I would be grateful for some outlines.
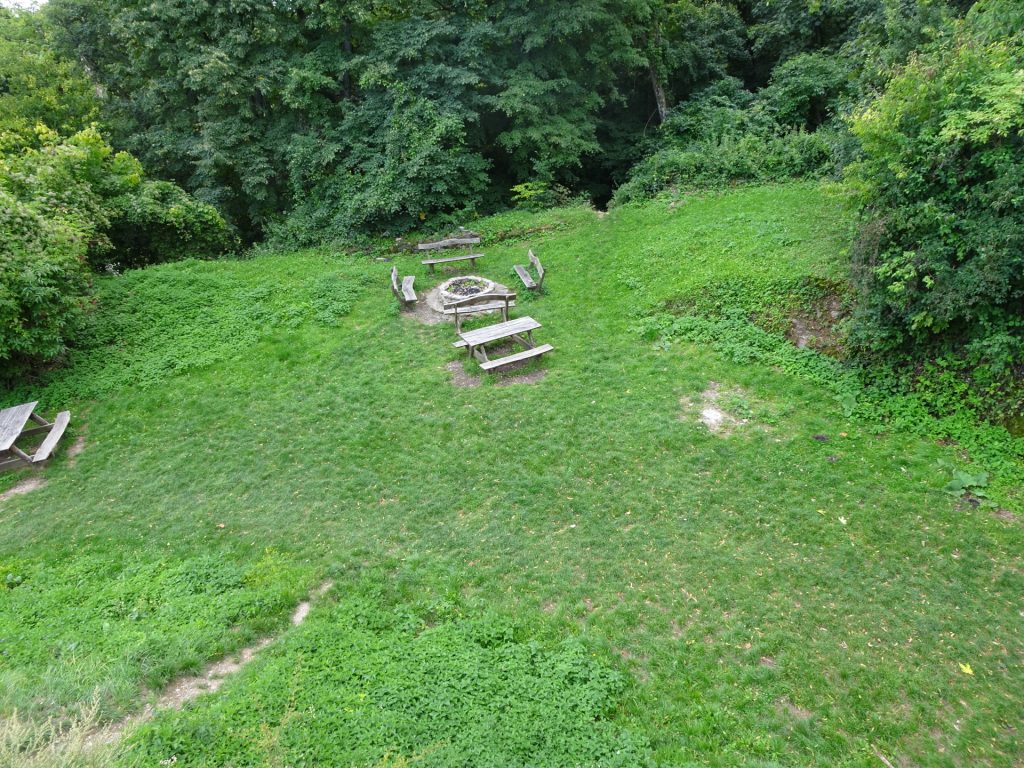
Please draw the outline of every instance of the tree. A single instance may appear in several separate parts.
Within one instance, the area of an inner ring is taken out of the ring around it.
[[[982,0],[940,40],[910,61],[888,85],[883,95],[858,114],[852,126],[866,154],[851,176],[862,192],[866,219],[854,263],[859,293],[855,339],[864,354],[921,355],[957,352],[992,375],[1005,374],[1024,359],[1024,200],[1019,191],[1024,188],[1024,8],[1011,0]]]

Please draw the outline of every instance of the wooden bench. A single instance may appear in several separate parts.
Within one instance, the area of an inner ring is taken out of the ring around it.
[[[480,236],[473,233],[466,232],[437,241],[417,244],[416,249],[420,251],[440,250],[445,248],[474,245],[479,244],[481,240]]]
[[[527,267],[520,265],[514,265],[514,270],[528,290],[540,290],[542,286],[545,274],[545,270],[540,262],[530,249],[528,255],[529,262],[532,264],[537,274],[536,281],[529,273]]]
[[[415,276],[407,276],[403,278],[399,286],[397,266],[392,268],[391,275],[391,285],[393,293],[400,303],[403,308],[409,307],[417,301],[417,296],[413,287]]]
[[[459,334],[461,339],[453,345],[457,348],[468,348],[469,354],[478,360],[482,370],[493,371],[524,360],[538,357],[554,349],[550,344],[536,345],[531,332],[541,327],[540,323],[530,317],[523,317]],[[524,347],[523,351],[494,360],[489,360],[485,344],[510,339]]]
[[[475,269],[477,259],[482,257],[484,254],[476,253],[449,257],[423,260],[422,264],[429,267],[430,271],[434,273],[435,265],[453,263],[465,261],[470,261]]]
[[[70,412],[66,411],[58,413],[52,425],[33,411],[37,403],[33,402],[0,411],[0,470],[41,463],[48,460],[65,431],[70,421]],[[16,440],[45,433],[46,437],[31,455],[14,444]],[[30,420],[39,426],[25,429],[25,424]]]
[[[521,352],[494,360],[490,360],[480,363],[480,368],[485,371],[491,371],[506,367],[514,363],[538,357],[548,352],[553,351],[553,346],[548,344],[528,348]]]
[[[444,315],[454,315],[456,335],[461,332],[462,322],[465,316],[493,311],[501,311],[503,321],[509,321],[509,309],[515,306],[516,293],[508,292],[490,291],[447,303],[442,307]]]

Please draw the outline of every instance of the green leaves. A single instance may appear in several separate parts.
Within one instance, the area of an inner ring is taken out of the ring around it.
[[[984,498],[985,494],[982,489],[988,486],[988,474],[985,472],[980,472],[976,474],[971,474],[961,470],[957,470],[950,481],[942,490],[955,496],[960,496],[966,493],[969,493],[977,497]]]

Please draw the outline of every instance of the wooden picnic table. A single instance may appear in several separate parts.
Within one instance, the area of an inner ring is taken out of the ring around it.
[[[531,317],[523,317],[459,334],[460,341],[453,343],[456,348],[466,347],[470,355],[477,358],[483,370],[488,371],[504,367],[513,363],[539,356],[554,349],[548,344],[536,346],[531,332],[543,326]],[[511,339],[524,347],[524,351],[492,361],[487,357],[486,344]]]
[[[0,469],[43,462],[49,457],[70,421],[70,413],[66,411],[59,413],[52,424],[33,411],[39,402],[35,401],[0,410]],[[28,437],[48,433],[41,445],[30,455],[14,444],[21,438]],[[25,429],[29,420],[33,421],[38,426]]]

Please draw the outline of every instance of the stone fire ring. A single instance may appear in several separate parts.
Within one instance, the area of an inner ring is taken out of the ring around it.
[[[501,286],[486,278],[473,275],[465,275],[451,278],[429,292],[426,297],[428,306],[436,312],[442,313],[444,305],[476,294],[492,292]],[[480,288],[472,293],[456,292],[455,287],[466,283],[475,283]]]

